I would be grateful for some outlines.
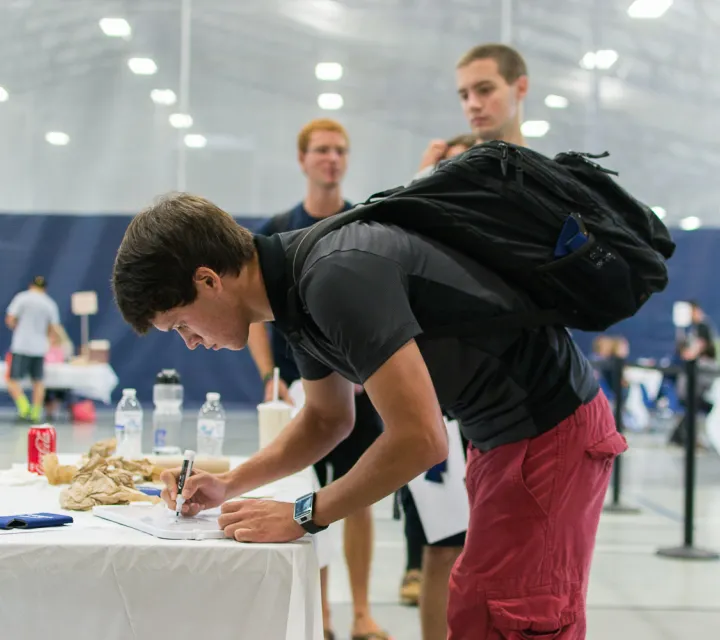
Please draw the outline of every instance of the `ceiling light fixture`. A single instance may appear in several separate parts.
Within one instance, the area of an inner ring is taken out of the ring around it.
[[[342,108],[344,103],[342,96],[336,93],[323,93],[318,96],[317,102],[319,107],[324,110],[337,110]]]
[[[169,116],[169,122],[174,128],[183,129],[190,128],[193,123],[193,118],[188,114],[174,113]]]
[[[673,0],[635,0],[630,6],[627,11],[630,18],[637,19],[656,19],[662,16],[673,5]]]
[[[655,206],[651,207],[651,209],[660,220],[662,220],[666,217],[667,213],[666,211],[663,207],[659,206]]]
[[[580,66],[588,70],[596,69],[605,70],[610,69],[617,61],[619,56],[615,50],[609,49],[600,50],[587,52],[580,61]]]
[[[132,58],[128,60],[128,66],[132,72],[138,75],[154,75],[157,71],[157,65],[151,58]]]
[[[550,108],[557,109],[564,109],[568,107],[569,102],[567,98],[563,96],[552,94],[546,96],[545,101],[545,105]]]
[[[343,77],[343,68],[341,64],[334,62],[324,62],[322,63],[318,63],[315,68],[315,75],[318,80],[327,81],[336,81]]]
[[[689,231],[695,230],[701,227],[701,219],[695,216],[690,216],[680,220],[679,225],[682,230]]]
[[[192,148],[202,148],[206,146],[207,142],[206,137],[200,134],[188,134],[184,136],[184,142],[187,147]]]
[[[122,18],[104,18],[99,21],[99,25],[104,34],[110,37],[119,37],[128,38],[131,34],[131,28],[128,22]]]
[[[45,133],[45,140],[50,144],[56,146],[64,146],[68,144],[70,140],[69,135],[63,132],[53,131]]]
[[[9,99],[9,95],[8,91],[4,88],[0,86],[0,102],[4,102],[8,100]]]
[[[153,102],[160,105],[167,105],[167,106],[175,104],[177,101],[177,97],[174,91],[167,89],[155,89],[151,91],[150,95]]]
[[[545,136],[548,132],[550,128],[550,124],[544,120],[529,120],[522,123],[521,130],[523,136],[531,138],[537,138]]]

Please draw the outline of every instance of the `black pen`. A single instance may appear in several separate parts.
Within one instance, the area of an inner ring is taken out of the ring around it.
[[[180,516],[182,507],[186,500],[182,496],[182,492],[187,478],[190,477],[195,457],[195,451],[189,450],[184,451],[184,458],[180,474],[178,479],[176,505],[176,517]]]

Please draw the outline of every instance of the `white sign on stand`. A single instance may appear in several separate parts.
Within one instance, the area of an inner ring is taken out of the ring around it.
[[[93,291],[74,292],[71,296],[71,308],[73,314],[81,317],[81,353],[85,353],[88,349],[89,335],[89,316],[97,314],[98,310],[97,292]]]

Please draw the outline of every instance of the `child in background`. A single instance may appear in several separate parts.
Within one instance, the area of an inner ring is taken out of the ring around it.
[[[56,331],[50,334],[50,347],[45,357],[45,364],[59,364],[67,362],[74,356],[74,346],[62,325],[58,325]],[[57,418],[57,413],[61,405],[69,406],[71,399],[71,393],[69,389],[46,389],[45,394],[44,404],[47,420],[52,421]]]

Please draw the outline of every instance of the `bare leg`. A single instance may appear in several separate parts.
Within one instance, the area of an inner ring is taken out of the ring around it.
[[[448,586],[451,570],[456,560],[462,551],[462,547],[438,547],[426,546],[424,549],[422,586],[419,605],[422,631],[422,640],[446,640],[448,632],[447,623],[447,610]]]
[[[28,417],[30,409],[30,404],[18,381],[10,379],[7,382],[8,391],[16,406],[19,414],[22,417]]]
[[[344,548],[353,602],[354,616],[352,634],[361,636],[376,631],[381,631],[381,627],[375,622],[371,615],[369,601],[369,586],[374,537],[374,529],[372,507],[366,507],[352,514],[345,519],[344,526]]]
[[[45,386],[42,380],[32,382],[32,398],[33,404],[31,414],[32,420],[39,420],[42,415],[42,411],[44,403],[45,391]]]

